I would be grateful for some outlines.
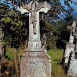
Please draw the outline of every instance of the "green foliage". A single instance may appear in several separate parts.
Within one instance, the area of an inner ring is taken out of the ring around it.
[[[15,49],[8,46],[6,48],[6,55],[9,61],[14,61],[14,51]],[[17,54],[19,58],[24,54],[24,49],[26,48],[22,45],[19,49],[15,50],[19,53]]]
[[[53,49],[56,48],[56,43],[57,37],[53,36],[47,36],[47,46],[51,48],[49,49]]]
[[[3,22],[7,23],[11,21],[11,18],[7,17],[6,18],[2,18],[1,21],[5,21]]]
[[[72,12],[70,12],[66,14],[64,19],[60,19],[57,21],[52,23],[46,23],[46,29],[48,29],[49,31],[52,31],[52,35],[51,36],[50,35],[47,36],[47,44],[50,48],[62,48],[65,49],[66,46],[66,44],[69,41],[70,31],[69,29],[67,29],[67,26],[69,26],[69,25],[72,26],[73,21],[75,17]],[[47,27],[49,27],[47,28]],[[48,28],[49,28],[49,29]]]
[[[8,35],[8,37],[7,35],[4,39],[4,41],[6,45],[10,45],[12,42],[12,37]]]
[[[27,38],[27,34],[28,34],[27,30],[26,21],[23,20],[26,20],[24,15],[19,16],[19,12],[18,14],[15,10],[10,9],[7,7],[5,8],[6,5],[1,4],[0,7],[1,7],[0,12],[0,20],[1,24],[0,24],[2,27],[5,33],[5,40],[4,38],[5,43],[10,45],[14,47],[18,47],[17,46],[21,44],[19,43],[23,43]],[[5,26],[2,26],[3,25]]]
[[[13,48],[7,47],[6,51],[6,55],[8,58],[8,59],[12,61],[13,59],[14,61],[14,51],[13,53],[14,49]]]
[[[15,15],[15,11],[14,10],[10,10],[9,12],[8,10],[8,15],[10,16],[14,16]]]

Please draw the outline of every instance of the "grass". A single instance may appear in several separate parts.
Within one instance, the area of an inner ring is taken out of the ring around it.
[[[8,47],[6,47],[6,56],[9,58],[7,59],[13,61],[14,59],[14,50],[16,49],[12,48],[11,49],[8,45]],[[18,54],[18,57],[21,57],[24,53],[24,48],[18,48],[20,49],[16,50]]]
[[[71,77],[73,76],[68,76],[66,75],[64,70],[61,64],[60,64],[62,61],[64,50],[62,49],[52,49],[46,52],[50,55],[52,62],[52,77]]]
[[[6,47],[6,55],[8,58],[8,59],[12,61],[13,59],[14,61],[14,52],[13,54],[14,49],[9,47]]]
[[[64,50],[62,49],[52,49],[46,52],[50,55],[52,62],[52,77],[71,77],[73,76],[68,76],[66,75],[64,70],[61,64],[60,64],[62,61]],[[9,47],[7,47],[6,52],[7,57],[8,55],[8,59],[12,61],[13,59],[14,61],[14,57],[13,53],[14,49]],[[24,48],[19,48],[18,52],[18,56],[21,57],[24,53]]]

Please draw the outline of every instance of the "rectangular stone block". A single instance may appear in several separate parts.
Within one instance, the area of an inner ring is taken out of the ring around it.
[[[45,52],[26,52],[21,59],[20,70],[20,76],[23,77],[51,77],[51,60]]]

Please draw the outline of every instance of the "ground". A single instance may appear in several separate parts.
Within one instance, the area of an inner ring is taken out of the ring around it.
[[[71,77],[73,76],[68,76],[66,75],[62,65],[61,62],[62,62],[64,50],[62,49],[50,49],[52,50],[48,50],[47,52],[50,56],[52,61],[52,77]],[[8,57],[9,60],[13,61],[13,49],[9,47],[7,49],[7,53],[6,53]],[[20,58],[24,52],[24,50],[23,46],[18,50],[18,54]]]

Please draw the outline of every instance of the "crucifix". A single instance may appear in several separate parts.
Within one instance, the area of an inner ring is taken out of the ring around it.
[[[19,7],[18,8],[18,12],[19,10],[22,14],[27,13],[29,13],[29,35],[28,50],[27,48],[26,52],[21,59],[20,66],[20,77],[51,77],[51,62],[50,58],[44,51],[43,47],[41,45],[40,36],[40,32],[39,17],[39,12],[42,12],[47,13],[50,9],[51,8],[49,4],[46,2],[41,3],[37,0],[31,0],[28,4],[26,3]]]
[[[29,13],[29,37],[28,48],[29,52],[30,50],[33,51],[37,51],[41,50],[41,45],[40,36],[40,32],[39,19],[39,12],[42,12],[47,13],[50,9],[51,7],[50,6],[46,1],[42,3],[39,3],[38,0],[33,0],[28,3],[29,4],[26,3],[16,9],[19,11],[23,14],[25,13]]]

